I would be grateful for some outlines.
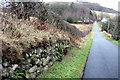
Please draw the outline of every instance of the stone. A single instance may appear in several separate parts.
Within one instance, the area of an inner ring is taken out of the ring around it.
[[[40,54],[42,51],[40,48],[37,48],[37,54]]]
[[[39,67],[42,63],[42,61],[40,60],[37,65],[39,65]]]
[[[30,63],[31,61],[31,59],[27,59],[27,62]]]
[[[40,53],[44,50],[41,49],[39,49],[39,53]]]
[[[36,55],[36,57],[39,57],[39,55]]]
[[[44,66],[48,63],[47,62],[45,58],[41,59],[43,60],[43,64]]]
[[[40,60],[39,58],[36,62],[37,65],[40,61]]]
[[[30,57],[32,56],[31,52],[30,55],[29,53]]]
[[[56,59],[53,55],[53,61],[56,61]]]
[[[8,69],[6,69],[6,68],[2,70],[2,76],[7,77],[9,76]]]
[[[2,64],[0,64],[0,70],[4,69],[3,68]]]
[[[3,65],[4,66],[6,67],[10,64],[8,62],[4,62]]]
[[[12,68],[12,70],[14,70],[19,66],[16,64],[14,64]]]
[[[38,72],[42,72],[43,71],[43,67],[41,66],[40,66],[37,71]]]
[[[44,50],[45,54],[47,51],[48,50]]]
[[[41,70],[37,70],[37,73],[41,72],[39,71]]]
[[[36,55],[37,51],[36,48],[34,52]]]
[[[45,71],[49,70],[48,69],[48,65],[47,65],[42,69]]]
[[[36,69],[38,68],[37,65],[34,65],[33,67],[29,69],[29,72],[32,73],[38,70]]]
[[[14,72],[11,68],[9,72],[9,73],[11,77],[14,73]]]
[[[49,60],[50,62],[51,57],[49,56],[48,55],[46,60],[48,64]]]
[[[26,56],[28,59],[29,56],[26,52]]]
[[[59,46],[57,45],[59,44],[55,44],[55,47]]]
[[[35,78],[36,77],[36,73],[32,73],[30,76],[30,78]]]

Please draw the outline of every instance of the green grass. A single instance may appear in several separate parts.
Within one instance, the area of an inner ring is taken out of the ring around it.
[[[85,38],[84,42],[81,43],[81,49],[73,48],[71,49],[69,54],[63,57],[63,58],[62,62],[54,62],[54,65],[50,67],[49,67],[48,71],[44,72],[36,77],[39,78],[81,78],[81,76],[83,72],[83,71],[86,61],[92,42],[93,38],[93,31]]]
[[[114,40],[106,36],[105,36],[103,32],[101,32],[102,36],[107,40],[108,40],[117,45],[120,47],[119,41],[120,43],[120,41]]]

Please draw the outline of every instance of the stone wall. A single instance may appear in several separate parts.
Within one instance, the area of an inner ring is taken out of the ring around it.
[[[39,74],[42,72],[47,70],[49,66],[51,66],[52,65],[54,61],[61,61],[63,56],[67,54],[68,52],[68,50],[71,46],[69,41],[67,40],[58,40],[54,43],[51,41],[44,41],[39,44],[39,46],[33,49],[26,53],[24,53],[24,57],[21,59],[20,60],[18,63],[14,64],[7,60],[8,59],[3,58],[3,61],[2,66],[3,64],[2,78],[34,78]]]
[[[41,39],[40,33],[37,32],[40,32],[36,30],[33,25],[31,26],[29,26],[29,22],[25,22],[27,24],[23,25],[23,23],[16,19],[15,20],[11,20],[13,19],[12,17],[10,21],[8,18],[11,18],[9,17],[10,16],[6,17],[7,23],[8,21],[10,25],[11,23],[11,27],[6,29],[8,29],[8,35],[3,29],[4,34],[1,35],[4,37],[3,42],[5,42],[4,46],[7,46],[7,48],[3,48],[2,65],[0,65],[2,70],[2,78],[34,78],[39,74],[48,69],[48,67],[52,65],[54,61],[61,61],[63,56],[67,54],[70,47],[71,47],[71,43],[70,40],[64,39],[63,37],[59,39],[60,38],[56,38],[55,41],[48,39],[50,40]],[[44,5],[41,5],[38,11],[36,8],[36,13],[39,13],[35,15],[30,15],[33,17],[37,17],[39,20],[39,22],[42,22],[48,26],[54,27],[60,30],[62,30],[71,34],[71,36],[79,37],[84,37],[84,36],[83,32],[79,30],[75,27],[64,21],[56,14],[46,9]],[[20,23],[16,24],[17,20]],[[47,35],[48,37],[46,38],[50,38],[47,33],[46,37]],[[14,25],[13,21],[14,22],[16,23]],[[27,50],[25,49],[22,48],[27,48]],[[7,27],[6,25],[4,28]],[[30,29],[29,30],[29,31],[26,30]],[[19,56],[23,55],[22,56],[22,57]],[[14,27],[17,26],[16,28]],[[19,28],[22,27],[24,28]],[[42,40],[44,41],[39,41]],[[33,46],[30,45],[32,44]],[[24,22],[24,20],[22,21]],[[20,34],[17,34],[18,33]],[[11,50],[13,51],[10,51]],[[26,51],[23,51],[24,50]],[[20,52],[21,51],[23,52]],[[9,58],[11,59],[8,59]],[[14,61],[11,61],[12,60]]]

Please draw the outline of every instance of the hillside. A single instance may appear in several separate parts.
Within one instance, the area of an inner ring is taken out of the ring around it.
[[[113,9],[104,7],[97,3],[84,2],[82,2],[82,4],[91,10],[99,11],[103,12],[112,13],[116,13],[119,12]]]
[[[95,20],[96,18],[95,19],[95,14],[91,12],[91,10],[85,6],[79,3],[69,2],[50,2],[52,3],[47,3],[49,9],[58,14],[62,17],[62,19],[66,20],[68,22],[73,23],[79,21],[85,22],[83,21],[87,20],[85,21],[90,20]]]
[[[115,17],[118,11],[108,8],[102,6],[96,3],[84,2],[49,2],[51,3],[46,3],[46,4],[50,10],[51,10],[61,16],[61,18],[65,20],[70,23],[74,23],[78,21],[82,22],[87,21],[85,22],[90,21],[88,22],[96,20],[98,16],[99,19],[99,16],[104,15],[104,17],[109,16],[112,18]]]
[[[2,60],[0,60],[0,72],[2,76],[3,80],[5,78],[25,78],[23,79],[30,78],[34,78],[39,74],[40,74],[45,71],[51,66],[52,66],[55,61],[61,62],[63,56],[67,55],[68,54],[71,47],[77,48],[80,44],[79,43],[83,37],[84,37],[91,31],[91,27],[84,32],[88,32],[86,33],[83,32],[85,31],[80,31],[79,29],[60,18],[57,14],[47,9],[45,5],[42,3],[34,3],[30,2],[26,3],[22,2],[21,3],[13,2],[10,8],[7,8],[0,12],[0,18],[2,19],[1,24],[0,38],[2,41],[2,52],[0,55],[1,58],[2,56]],[[22,7],[23,5],[24,7],[24,8]],[[1,72],[2,69],[2,74]],[[33,6],[34,4],[34,8]]]
[[[112,19],[116,18],[118,14],[114,13],[103,12],[99,11],[94,11],[93,9],[94,14],[95,12],[98,18],[99,19],[103,18],[104,16],[104,18],[108,17]]]

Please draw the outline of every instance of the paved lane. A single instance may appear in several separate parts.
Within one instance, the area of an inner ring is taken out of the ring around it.
[[[103,38],[100,32],[99,32],[97,23],[95,21],[94,26],[94,33],[95,31],[94,36],[93,43],[91,47],[90,53],[89,54],[88,59],[85,70],[83,78],[118,78],[118,46],[117,46],[109,41]]]

